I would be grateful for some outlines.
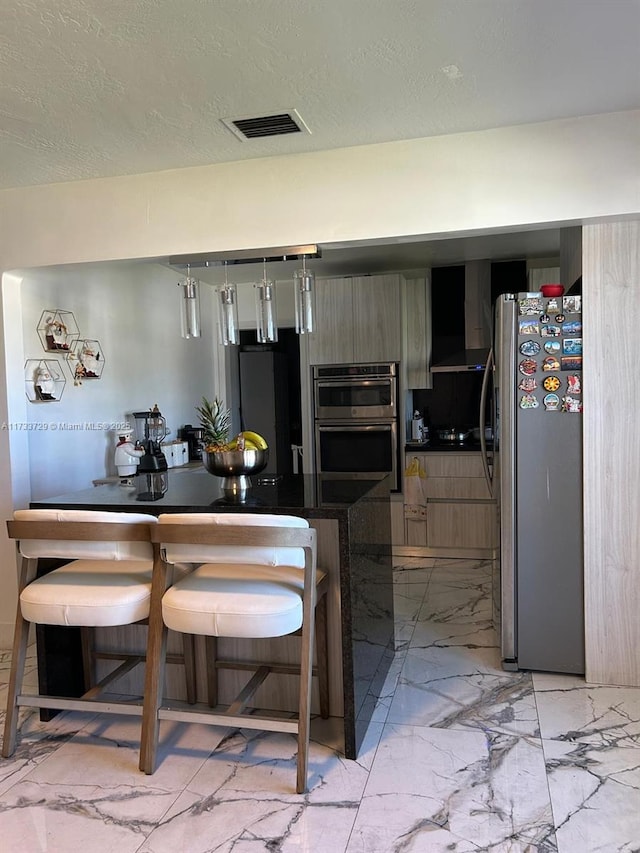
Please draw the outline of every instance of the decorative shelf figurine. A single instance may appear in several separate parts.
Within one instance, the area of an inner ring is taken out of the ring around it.
[[[85,380],[92,380],[101,378],[105,363],[101,345],[97,340],[81,338],[74,342],[72,349],[67,356],[67,362],[75,385],[80,385]]]
[[[37,331],[45,352],[69,352],[80,334],[73,313],[62,309],[46,309],[42,313],[37,327]]]
[[[25,363],[24,372],[26,397],[31,402],[53,402],[61,399],[66,383],[61,367],[58,361],[51,359],[28,359]]]

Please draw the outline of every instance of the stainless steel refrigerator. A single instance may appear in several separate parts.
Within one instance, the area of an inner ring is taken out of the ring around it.
[[[582,497],[582,320],[580,296],[544,297],[530,293],[502,295],[496,304],[494,346],[494,406],[495,410],[494,489],[498,501],[500,525],[500,555],[494,582],[496,615],[499,626],[504,668],[574,673],[584,673],[583,544]]]

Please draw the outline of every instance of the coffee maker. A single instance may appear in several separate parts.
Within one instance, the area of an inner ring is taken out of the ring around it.
[[[204,444],[204,429],[200,427],[195,427],[190,424],[185,424],[179,431],[179,438],[188,443],[188,451],[189,461],[202,461],[202,452]]]
[[[138,469],[139,473],[167,471],[167,463],[166,458],[161,448],[161,443],[169,432],[166,426],[166,421],[162,416],[156,404],[152,410],[131,413],[136,422],[136,437],[139,444],[144,449],[144,454],[140,459]]]

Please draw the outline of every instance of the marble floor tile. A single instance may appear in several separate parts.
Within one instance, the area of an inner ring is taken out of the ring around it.
[[[640,748],[640,688],[615,687],[587,684],[582,677],[534,673],[533,678],[536,695],[541,734],[544,739],[556,739],[605,747],[631,747]]]
[[[295,794],[295,742],[290,736],[243,731],[234,733],[212,754],[150,835],[141,849],[141,853],[163,853],[167,851],[202,853],[212,850],[212,839],[216,840],[215,851],[296,851],[303,850],[341,853],[345,850],[383,727],[375,724],[368,730],[358,761],[347,761],[327,746],[311,741],[309,758],[309,792],[305,795]]]
[[[636,853],[640,848],[640,751],[634,749],[547,740],[543,743],[559,853],[573,853],[577,851],[601,851],[605,853]]]
[[[461,623],[471,622],[489,625],[492,623],[491,607],[491,581],[484,576],[473,577],[464,569],[460,572],[450,572],[444,578],[439,569],[434,569],[418,617],[419,621],[427,621]]]
[[[420,623],[416,629],[406,656],[387,718],[388,722],[456,729],[475,729],[512,734],[538,736],[538,721],[531,677],[528,673],[507,673],[503,671],[493,629],[478,630],[471,624],[454,625],[449,623]]]
[[[392,851],[433,853],[479,851],[557,851],[541,744],[539,740],[498,735],[488,738],[479,732],[457,732],[421,727],[386,724],[346,853],[388,853]]]
[[[337,720],[312,719],[308,794],[295,794],[295,740],[288,735],[162,722],[157,772],[148,777],[138,771],[139,718],[64,713],[43,724],[36,710],[22,709],[20,744],[11,759],[0,759],[0,829],[3,847],[33,853],[84,852],[99,853],[423,853],[640,853],[640,689],[600,687],[571,676],[503,672],[490,616],[490,562],[401,557],[394,575],[397,652],[372,649],[371,667],[378,665],[380,654],[392,656],[385,684],[375,693],[365,694],[363,708],[374,715],[357,761],[343,759],[341,728]],[[4,716],[10,652],[0,653],[0,716]],[[30,647],[26,684],[36,685],[37,673],[34,647]]]

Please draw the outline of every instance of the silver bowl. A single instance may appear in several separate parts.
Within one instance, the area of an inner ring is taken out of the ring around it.
[[[251,486],[250,475],[260,473],[268,464],[269,450],[248,449],[246,450],[212,451],[204,450],[202,454],[203,464],[209,473],[224,478],[222,486],[225,496],[239,500],[246,498],[247,489]]]

